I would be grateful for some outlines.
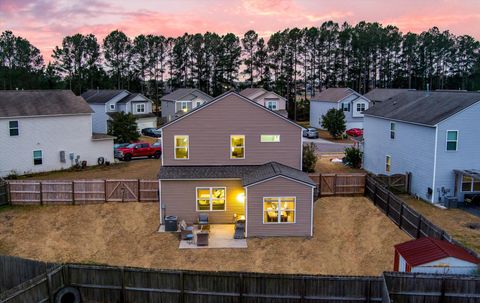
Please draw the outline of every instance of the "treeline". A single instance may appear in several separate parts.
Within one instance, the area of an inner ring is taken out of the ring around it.
[[[329,20],[318,27],[285,29],[263,39],[252,29],[240,37],[230,33],[223,35],[208,32],[204,34],[188,34],[175,38],[158,35],[140,35],[132,39],[119,30],[113,31],[100,43],[93,34],[68,36],[54,49],[51,61],[46,66],[38,49],[25,39],[5,30],[0,37],[0,89],[59,88],[68,88],[79,94],[89,88],[122,88],[144,93],[154,100],[158,100],[165,90],[181,87],[197,87],[215,96],[228,90],[254,86],[273,90],[291,100],[306,99],[317,91],[330,87],[347,86],[364,93],[375,87],[428,89],[459,89],[480,90],[480,43],[469,35],[456,36],[447,31],[441,31],[435,27],[419,34],[412,33],[402,34],[396,26],[362,22],[353,26],[346,23],[341,25]]]

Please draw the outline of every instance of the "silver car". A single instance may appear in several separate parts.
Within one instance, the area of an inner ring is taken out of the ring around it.
[[[317,129],[315,128],[308,128],[303,130],[303,137],[315,139],[319,137],[319,134]]]

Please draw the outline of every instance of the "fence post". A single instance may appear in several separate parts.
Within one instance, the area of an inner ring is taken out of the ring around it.
[[[179,301],[180,303],[184,303],[184,273],[182,270],[179,275],[180,283],[180,296]]]
[[[334,175],[333,184],[333,194],[336,195],[337,179],[337,174]]]
[[[122,267],[121,270],[121,290],[120,301],[121,303],[125,303],[126,301],[126,296],[125,279],[125,274],[124,267]]]
[[[141,202],[141,190],[140,185],[141,187],[141,182],[139,178],[137,181],[137,185],[138,183],[137,187],[138,187],[137,192],[138,202]]]
[[[373,182],[374,187],[375,185],[374,190],[373,201],[374,205],[378,204],[376,203],[377,195],[377,189],[378,191],[377,183],[375,182]]]
[[[48,300],[49,303],[53,303],[54,301],[52,290],[52,283],[51,274],[47,272],[46,271],[47,282]]]
[[[72,192],[72,205],[75,205],[75,190],[74,181],[71,182]]]
[[[387,193],[387,199],[386,212],[386,216],[389,217],[390,205],[390,201],[391,197],[390,197],[391,195],[389,191]]]
[[[43,189],[42,182],[39,182],[39,186],[40,198],[40,205],[43,205]]]
[[[403,214],[404,206],[403,201],[400,205],[400,210],[399,221],[399,225],[398,225],[401,230],[402,228],[403,218]]]
[[[106,203],[107,201],[107,181],[105,178],[104,183],[104,199]]]
[[[417,239],[420,238],[421,232],[422,217],[420,214],[419,217],[417,228],[417,233],[416,237]]]
[[[320,197],[322,192],[322,175],[320,172],[318,182],[318,197]]]
[[[366,302],[369,303],[371,302],[371,292],[370,294],[371,286],[371,280],[368,280],[366,287],[365,298],[366,298]]]
[[[239,275],[239,302],[242,303],[243,301],[244,286],[244,282],[243,275],[241,272]]]

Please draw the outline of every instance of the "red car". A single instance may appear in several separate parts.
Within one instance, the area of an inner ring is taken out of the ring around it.
[[[350,129],[346,131],[347,135],[354,137],[358,137],[363,135],[363,129],[355,128],[351,128],[353,129]]]
[[[133,158],[138,157],[146,157],[150,158],[153,157],[158,160],[161,156],[162,150],[160,144],[155,143],[151,145],[145,142],[135,142],[137,143],[132,143],[126,146],[127,147],[117,148],[115,155],[115,157],[121,160],[129,161]]]

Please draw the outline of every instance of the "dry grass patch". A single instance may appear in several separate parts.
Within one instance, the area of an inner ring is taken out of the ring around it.
[[[468,227],[467,225],[472,223],[480,224],[480,218],[474,215],[459,209],[441,209],[430,204],[407,195],[402,195],[401,198],[409,205],[433,223],[443,229],[457,240],[467,246],[479,252],[480,252],[480,229],[473,229]]]
[[[315,172],[320,173],[364,173],[365,171],[361,169],[352,168],[344,165],[343,163],[337,163],[331,162],[331,159],[336,158],[342,159],[345,155],[340,153],[337,155],[318,155],[317,163],[315,168]]]
[[[248,249],[178,250],[179,242],[176,235],[169,233],[158,233],[158,203],[110,203],[94,205],[72,206],[15,207],[0,211],[0,253],[48,261],[102,263],[113,265],[122,265],[174,269],[246,271],[286,273],[361,275],[377,275],[386,270],[391,270],[393,262],[393,245],[408,240],[408,236],[400,230],[367,199],[363,197],[334,197],[317,200],[315,207],[315,229],[313,238],[283,238],[248,239]]]

